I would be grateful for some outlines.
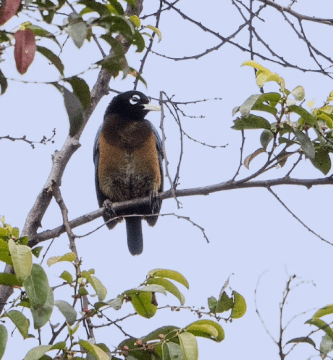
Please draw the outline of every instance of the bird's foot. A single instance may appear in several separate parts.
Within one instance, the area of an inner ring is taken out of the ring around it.
[[[149,202],[151,210],[152,213],[156,213],[160,207],[162,201],[159,195],[158,191],[154,190],[150,192],[150,202]]]
[[[106,199],[103,204],[103,206],[107,211],[110,216],[113,217],[117,216],[117,215],[113,207],[113,203],[110,201],[112,200]]]

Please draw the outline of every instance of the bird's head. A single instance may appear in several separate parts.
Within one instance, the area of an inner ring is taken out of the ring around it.
[[[151,104],[148,97],[142,93],[138,91],[128,91],[115,96],[107,107],[105,115],[110,115],[115,114],[120,115],[128,119],[135,120],[143,120],[149,111],[159,111],[160,107],[156,105]]]

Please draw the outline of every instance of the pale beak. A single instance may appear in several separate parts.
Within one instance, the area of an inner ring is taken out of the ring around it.
[[[153,103],[147,103],[149,104],[144,104],[143,106],[145,110],[152,111],[161,111],[161,108],[157,105],[151,104]]]

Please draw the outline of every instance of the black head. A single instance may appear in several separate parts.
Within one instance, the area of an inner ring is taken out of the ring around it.
[[[154,110],[159,110],[159,108],[150,104],[147,96],[142,93],[138,91],[128,91],[114,97],[108,106],[105,115],[117,114],[131,120],[143,120],[149,111]]]

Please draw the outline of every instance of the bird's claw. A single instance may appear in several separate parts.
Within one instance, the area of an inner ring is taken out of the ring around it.
[[[109,215],[113,217],[116,216],[117,216],[115,211],[113,207],[113,203],[110,201],[112,200],[106,199],[103,204],[103,206],[109,214]]]
[[[150,200],[149,202],[151,210],[153,214],[157,212],[161,205],[161,201],[162,201],[159,195],[158,191],[154,190],[150,192]]]

